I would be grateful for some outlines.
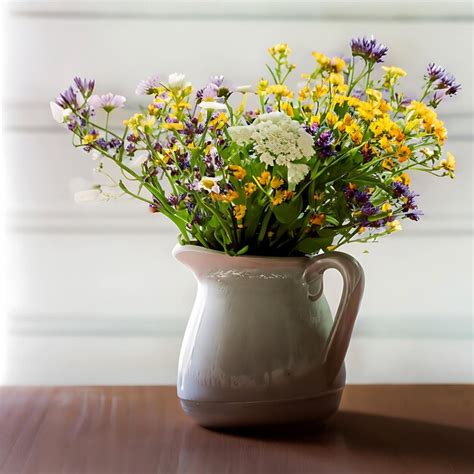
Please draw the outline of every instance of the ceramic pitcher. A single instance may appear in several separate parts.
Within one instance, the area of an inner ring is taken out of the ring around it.
[[[310,258],[303,257],[291,258],[248,256],[233,257],[220,252],[190,245],[184,246],[177,245],[173,251],[174,257],[190,268],[198,282],[197,295],[185,333],[180,355],[177,385],[178,396],[183,410],[199,424],[210,427],[226,427],[283,423],[313,420],[323,421],[337,411],[345,381],[344,359],[363,292],[364,276],[361,266],[353,257],[338,251]],[[341,299],[334,321],[323,291],[323,273],[330,268],[336,269],[342,274],[343,286]]]

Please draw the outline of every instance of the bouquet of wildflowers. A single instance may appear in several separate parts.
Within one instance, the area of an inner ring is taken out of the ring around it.
[[[136,93],[150,97],[150,104],[123,122],[124,130],[119,132],[109,127],[109,115],[126,104],[124,97],[111,94],[93,95],[95,81],[75,78],[74,85],[61,94],[51,107],[54,118],[73,133],[73,144],[93,156],[108,159],[121,170],[121,179],[110,183],[77,194],[78,200],[107,199],[116,196],[111,187],[146,203],[152,213],[163,214],[178,226],[180,242],[220,250],[232,255],[244,254],[286,256],[304,255],[333,250],[348,242],[366,242],[401,229],[400,219],[418,220],[422,214],[416,203],[416,194],[410,187],[410,171],[423,171],[438,176],[453,176],[455,160],[452,154],[441,155],[447,132],[435,111],[443,99],[456,93],[460,87],[446,70],[434,64],[428,65],[420,98],[408,98],[398,88],[407,72],[396,66],[380,66],[388,50],[374,39],[358,38],[351,41],[351,60],[313,52],[314,64],[312,71],[301,75],[302,81],[294,92],[285,83],[296,66],[289,61],[291,50],[285,43],[269,48],[271,64],[267,66],[269,77],[260,79],[254,86],[231,87],[222,76],[214,76],[206,86],[195,91],[183,74],[171,74],[165,82],[155,75],[139,83]],[[102,108],[105,122],[98,124],[94,117]]]

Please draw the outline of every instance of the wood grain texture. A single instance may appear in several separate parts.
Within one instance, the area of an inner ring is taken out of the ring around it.
[[[0,470],[1,474],[26,473],[194,473],[198,474],[267,473],[472,473],[474,469],[473,386],[461,385],[399,385],[347,386],[343,399],[341,410],[325,429],[314,426],[288,427],[261,431],[222,432],[210,431],[195,425],[182,414],[173,387],[0,388]]]

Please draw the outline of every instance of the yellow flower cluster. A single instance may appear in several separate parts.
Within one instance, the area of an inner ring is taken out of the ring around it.
[[[437,115],[435,111],[424,104],[424,103],[416,101],[412,101],[408,109],[408,114],[409,116],[413,115],[421,119],[424,130],[429,133],[433,133],[437,139],[439,144],[442,146],[447,138],[447,132],[443,122],[437,118]]]

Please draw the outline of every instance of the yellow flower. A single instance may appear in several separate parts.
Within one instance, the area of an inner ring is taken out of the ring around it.
[[[339,131],[344,132],[345,129],[352,124],[353,121],[351,115],[348,113],[346,113],[342,120],[338,121],[335,125],[338,129]]]
[[[319,214],[315,214],[311,217],[310,221],[312,225],[321,225],[325,223],[326,218],[325,214],[321,213]]]
[[[274,176],[271,181],[271,187],[274,189],[280,188],[283,185],[284,181],[284,180],[277,176]]]
[[[405,131],[408,133],[415,129],[417,129],[421,126],[422,122],[422,120],[418,118],[417,119],[409,120],[405,125]]]
[[[179,122],[163,122],[162,125],[163,128],[167,130],[177,130],[177,131],[185,129],[183,123]]]
[[[338,116],[333,112],[329,112],[326,116],[326,123],[330,126],[332,126],[336,124],[338,120]]]
[[[345,69],[346,65],[345,61],[342,58],[338,57],[333,57],[331,60],[330,64],[332,68],[336,73],[340,73],[341,72]]]
[[[392,209],[392,205],[391,207],[390,203],[386,202],[381,206],[381,210],[382,212],[387,214],[390,215],[393,213]]]
[[[398,176],[394,177],[393,180],[395,182],[400,182],[403,184],[408,186],[410,184],[411,180],[410,176],[407,173],[403,172]]]
[[[407,161],[411,154],[411,152],[410,148],[405,145],[402,145],[397,149],[396,154],[397,158],[400,163]]]
[[[269,86],[269,82],[267,80],[263,79],[261,79],[257,84],[257,92],[259,95],[263,95],[267,93],[267,90]]]
[[[344,78],[342,74],[336,73],[330,73],[328,80],[329,83],[334,85],[339,86],[344,84]]]
[[[281,111],[285,112],[289,117],[294,117],[294,111],[292,106],[290,102],[284,102],[282,103],[281,104]]]
[[[388,152],[392,151],[392,146],[388,138],[384,135],[379,140],[379,144],[381,147],[383,149]]]
[[[449,152],[447,154],[447,158],[441,161],[438,166],[435,167],[435,169],[440,169],[442,168],[446,170],[451,178],[454,178],[454,172],[456,165],[456,161],[454,155]]]
[[[252,195],[257,189],[257,185],[256,184],[252,182],[249,182],[244,185],[245,194],[248,197]]]
[[[288,45],[289,44],[283,43],[279,43],[268,49],[269,54],[273,56],[277,56],[278,55],[282,57],[286,57],[290,55],[291,54],[291,50]]]
[[[210,127],[214,127],[214,129],[219,130],[223,128],[228,121],[228,118],[226,114],[227,113],[221,112],[218,116],[210,121],[209,124]]]
[[[231,202],[237,199],[239,199],[240,196],[238,192],[234,190],[231,190],[227,192],[225,196],[225,202]]]
[[[271,173],[265,170],[261,174],[257,179],[262,186],[265,186],[270,182],[271,178]]]
[[[390,233],[393,232],[402,230],[402,227],[399,221],[398,220],[394,220],[392,221],[387,223],[386,225]]]
[[[369,127],[370,130],[374,135],[376,137],[380,136],[385,130],[385,126],[382,120],[377,120],[373,122],[372,122]]]
[[[221,194],[216,193],[211,191],[210,194],[210,198],[211,196],[212,201],[216,202],[223,201],[225,200],[225,196]]]
[[[358,114],[363,120],[369,121],[373,120],[376,116],[376,115],[380,115],[381,112],[379,111],[377,107],[375,107],[373,103],[366,102],[362,101],[359,101],[355,106]]]
[[[390,158],[386,158],[388,159],[384,159],[382,163],[382,167],[387,170],[390,171],[393,169],[394,165],[394,163],[392,159]]]
[[[272,205],[275,206],[279,205],[284,202],[286,195],[285,197],[285,192],[281,190],[277,190],[275,194],[272,199]]]
[[[391,77],[404,77],[408,74],[402,68],[394,66],[382,66],[382,70],[386,71],[386,76]]]
[[[241,204],[240,205],[236,205],[233,209],[234,217],[235,215],[236,220],[240,221],[241,220],[245,217],[247,208],[245,205]]]
[[[367,96],[376,101],[376,102],[380,102],[382,99],[382,95],[380,91],[368,88],[366,91]]]
[[[186,109],[190,109],[191,107],[190,103],[183,100],[179,101],[179,102],[171,104],[172,109],[177,112]]]
[[[312,89],[311,94],[313,101],[317,101],[320,98],[327,94],[329,90],[327,86],[322,84],[318,84]]]
[[[447,138],[447,131],[445,127],[443,122],[439,120],[435,120],[434,124],[433,125],[433,132],[438,141],[438,142],[442,146]]]
[[[93,143],[98,137],[98,135],[96,134],[85,134],[82,139],[82,143],[85,145],[89,145]]]
[[[309,95],[309,91],[310,93],[308,86],[304,86],[303,88],[299,90],[298,95],[298,99],[299,101],[303,101],[307,99]]]
[[[331,59],[327,56],[322,53],[316,52],[312,52],[311,54],[323,69],[329,68],[331,65]]]
[[[283,97],[287,97],[291,98],[294,94],[289,90],[287,86],[283,84],[274,84],[276,85],[272,85],[267,88],[266,92],[270,94],[274,94],[277,99],[281,99]]]
[[[246,170],[242,167],[238,165],[231,165],[230,164],[229,169],[233,174],[233,176],[237,178],[238,180],[242,180],[246,175],[247,174]]]

